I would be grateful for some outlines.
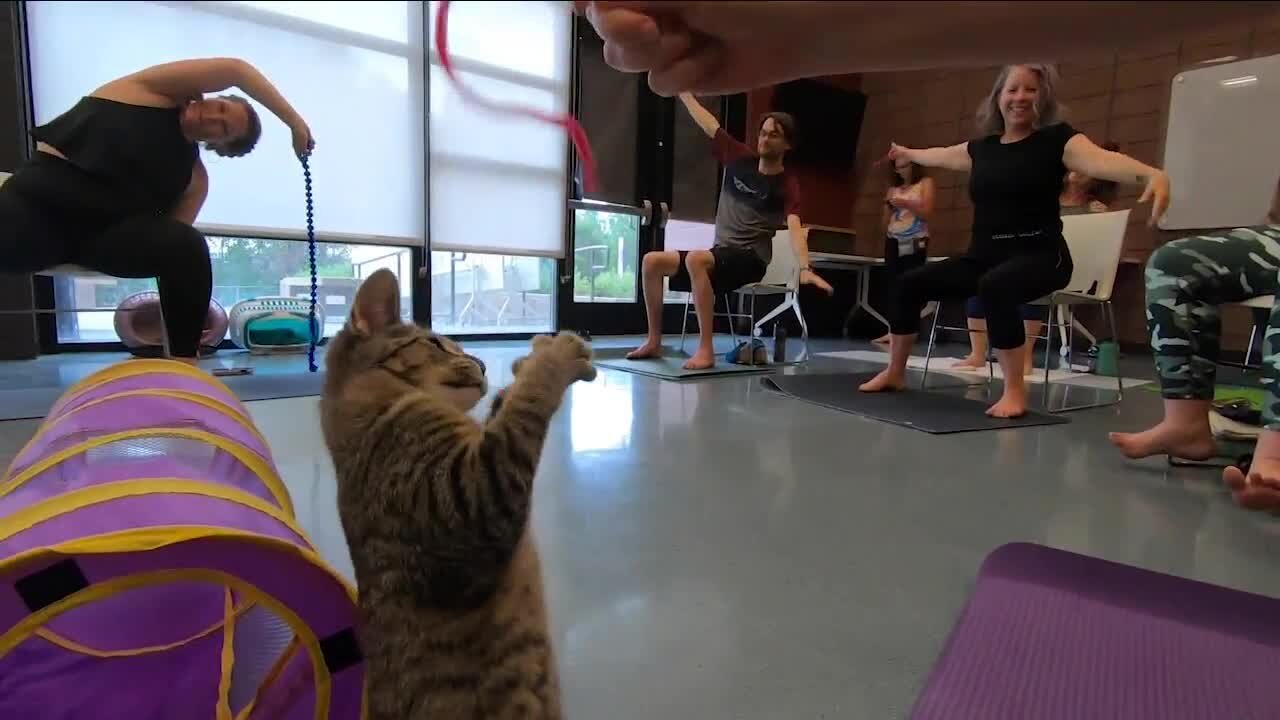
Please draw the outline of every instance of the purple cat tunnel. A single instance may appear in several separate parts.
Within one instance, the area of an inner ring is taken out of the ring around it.
[[[0,718],[128,720],[353,720],[363,717],[363,668],[355,636],[355,589],[322,560],[298,523],[267,446],[244,407],[221,382],[180,362],[134,359],[99,371],[65,393],[0,481]]]

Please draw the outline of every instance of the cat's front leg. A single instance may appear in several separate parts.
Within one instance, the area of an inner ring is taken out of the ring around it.
[[[557,408],[566,388],[577,380],[592,381],[598,373],[591,362],[592,355],[590,347],[578,336],[570,332],[563,332],[555,336],[536,336],[532,342],[532,351],[530,355],[517,359],[513,365],[514,383],[499,391],[490,408],[490,418],[495,417],[513,395],[529,400],[550,401]]]

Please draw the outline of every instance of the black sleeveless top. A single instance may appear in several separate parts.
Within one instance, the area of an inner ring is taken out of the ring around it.
[[[1064,146],[1079,132],[1065,121],[1038,129],[1025,138],[1013,143],[1002,144],[998,134],[967,142],[972,163],[969,184],[970,197],[974,208],[973,231],[980,234],[1015,233],[1030,231],[1062,232],[1060,198],[1067,169],[1063,162]]]
[[[164,213],[172,209],[189,184],[198,152],[198,146],[184,137],[180,124],[181,108],[160,108],[135,105],[86,95],[69,110],[31,132],[32,137],[57,149],[75,166],[87,173],[109,181],[120,196],[121,210]]]

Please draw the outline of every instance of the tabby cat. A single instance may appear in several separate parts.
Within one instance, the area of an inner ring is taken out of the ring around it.
[[[324,437],[337,471],[339,509],[355,568],[361,612],[360,640],[364,655],[370,720],[442,720],[561,719],[558,683],[544,603],[539,560],[528,527],[533,479],[549,423],[570,384],[596,376],[588,346],[573,334],[534,338],[531,354],[516,363],[514,383],[503,391],[483,425],[466,414],[486,393],[485,365],[448,339],[400,320],[399,289],[393,273],[381,269],[361,284],[347,326],[330,342],[321,407]]]

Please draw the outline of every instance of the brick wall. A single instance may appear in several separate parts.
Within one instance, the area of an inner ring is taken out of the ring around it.
[[[848,172],[836,172],[804,167],[790,167],[800,187],[803,200],[803,219],[806,223],[839,227],[850,227],[850,209],[855,202],[856,168],[850,168]],[[772,109],[773,87],[767,87],[751,91],[747,95],[747,117],[749,122],[748,133],[753,132],[758,125],[760,117]],[[861,90],[862,75],[852,74],[815,78],[822,82],[846,90],[854,92]],[[805,128],[800,128],[799,132],[803,133]]]
[[[1136,47],[1121,53],[1061,63],[1060,99],[1068,108],[1068,120],[1097,143],[1109,140],[1119,143],[1123,152],[1151,165],[1160,165],[1171,81],[1178,72],[1196,67],[1203,60],[1232,55],[1242,59],[1280,53],[1280,17],[1280,12],[1256,26],[1227,26],[1212,28],[1177,41]],[[974,136],[974,112],[991,88],[998,68],[866,74],[861,87],[869,98],[858,150],[859,166],[854,178],[856,199],[848,222],[857,230],[859,252],[876,255],[882,253],[881,211],[886,184],[883,168],[872,169],[869,164],[883,155],[891,141],[914,147],[954,144]],[[1146,205],[1134,208],[1125,242],[1125,262],[1119,274],[1116,300],[1121,341],[1144,346],[1146,339],[1141,266],[1154,247],[1186,232],[1168,233],[1147,228],[1148,210]],[[954,254],[967,248],[972,211],[966,191],[967,175],[935,170],[938,188],[937,207],[931,226],[931,254]],[[1241,346],[1249,334],[1245,314],[1227,313],[1224,342]],[[1132,207],[1142,188],[1126,187],[1119,197],[1119,207]]]

